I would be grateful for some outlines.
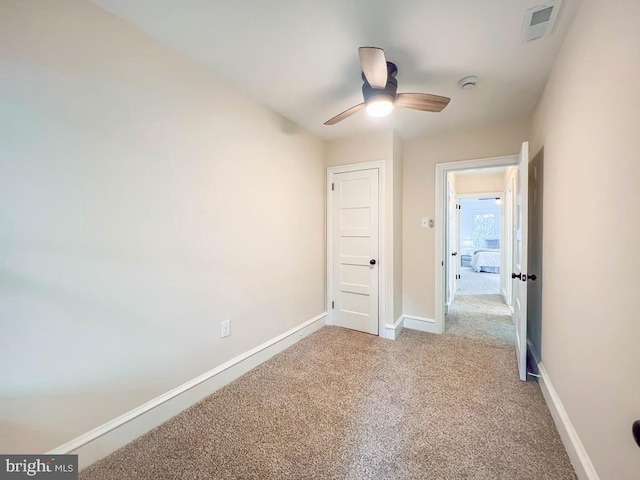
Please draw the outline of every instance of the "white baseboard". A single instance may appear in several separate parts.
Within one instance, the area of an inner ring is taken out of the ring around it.
[[[532,345],[529,342],[529,349],[534,360],[537,366],[540,377],[539,384],[542,392],[566,450],[579,480],[599,480],[599,477],[576,431],[573,426],[567,413],[551,381],[549,375]]]
[[[503,288],[501,288],[501,295],[505,304],[509,305],[508,301],[507,294],[506,290]]]
[[[403,317],[403,324],[404,328],[410,329],[417,330],[430,333],[438,333],[436,328],[436,324],[435,320],[429,318],[410,315],[405,314]]]
[[[400,315],[393,325],[389,324],[385,324],[385,338],[393,340],[397,339],[400,333],[404,326],[403,321],[405,316]]]
[[[78,454],[79,469],[83,469],[120,448],[221,388],[295,343],[304,337],[322,328],[326,323],[327,314],[325,312],[262,344],[237,356],[217,367],[150,401],[52,450],[47,454]]]

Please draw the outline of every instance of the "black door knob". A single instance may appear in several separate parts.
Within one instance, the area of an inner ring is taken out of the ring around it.
[[[522,279],[522,275],[521,273],[517,274],[516,273],[512,273],[511,277],[512,279],[519,278],[517,279]]]
[[[457,256],[457,252],[452,252],[451,255],[453,256]]]
[[[371,259],[369,263],[372,265],[375,265],[376,264],[376,260],[375,259]]]
[[[531,279],[529,280],[535,281],[537,278],[538,277],[534,274],[529,274],[528,276],[527,274],[527,279]]]
[[[640,420],[637,420],[633,423],[632,427],[632,431],[634,439],[638,446],[640,447]]]

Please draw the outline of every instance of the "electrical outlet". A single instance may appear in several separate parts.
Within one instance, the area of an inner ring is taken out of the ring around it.
[[[230,333],[230,320],[226,320],[221,322],[221,338],[229,337]]]

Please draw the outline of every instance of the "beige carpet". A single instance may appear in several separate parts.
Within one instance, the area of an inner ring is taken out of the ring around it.
[[[458,293],[454,298],[449,314],[445,318],[445,333],[477,340],[484,340],[507,347],[512,347],[515,343],[515,329],[508,306],[504,302],[502,296],[497,294],[491,295],[484,294],[478,295],[466,295]]]
[[[453,334],[435,335],[404,329],[396,342],[336,327],[325,327],[198,404],[115,453],[81,472],[80,479],[507,479],[575,479],[574,474],[537,384],[518,381],[513,347],[504,339],[465,333],[459,324]]]
[[[457,283],[458,289],[456,293],[469,294],[500,294],[500,273],[475,272],[471,267],[460,267],[460,278]]]

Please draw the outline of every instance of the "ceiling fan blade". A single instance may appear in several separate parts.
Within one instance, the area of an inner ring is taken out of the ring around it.
[[[324,125],[333,125],[345,119],[361,110],[365,105],[365,103],[361,103],[345,111],[325,122]]]
[[[404,107],[423,111],[436,112],[440,112],[448,105],[450,98],[430,94],[420,93],[400,93],[396,95],[395,106]]]
[[[383,49],[375,47],[360,47],[358,51],[363,72],[369,84],[374,88],[379,89],[383,89],[386,87],[388,74],[387,69],[387,61]]]

